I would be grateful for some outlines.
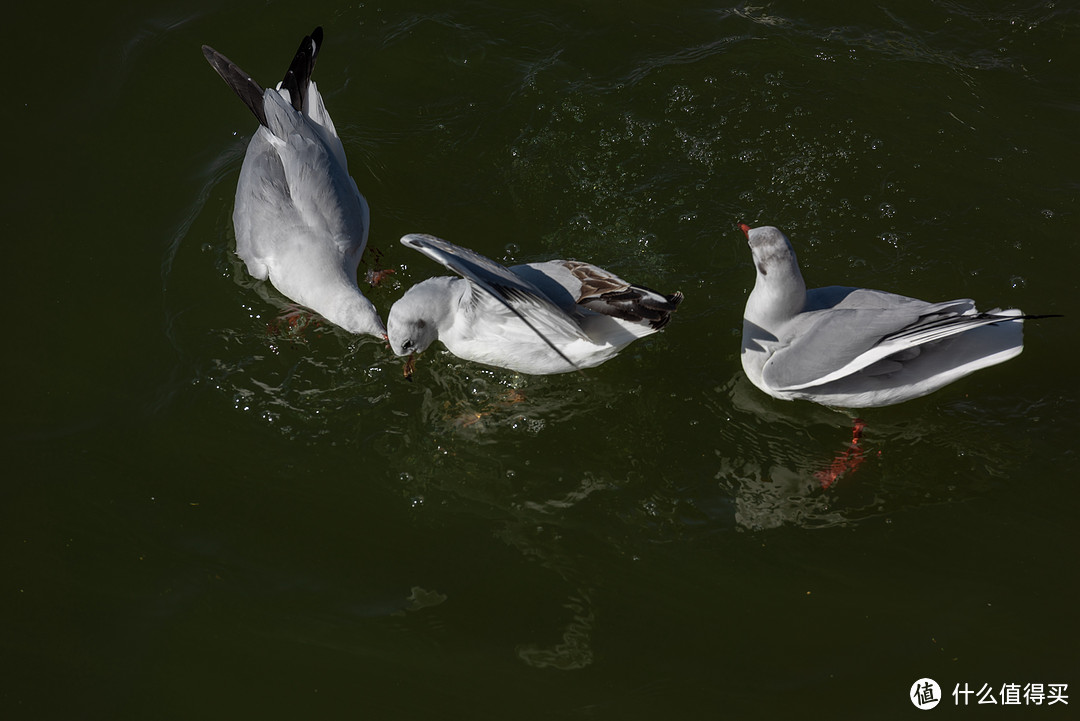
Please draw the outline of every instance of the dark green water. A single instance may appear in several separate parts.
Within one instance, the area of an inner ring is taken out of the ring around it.
[[[916,678],[936,678],[946,697],[935,713],[956,716],[955,685],[1080,683],[1077,615],[1078,251],[1080,232],[1080,12],[1069,2],[770,3],[732,7],[699,3],[307,3],[170,3],[136,9],[112,2],[75,6],[21,5],[9,13],[3,217],[9,294],[0,549],[0,716],[7,719],[465,718],[900,718],[920,713],[906,698]],[[327,32],[316,76],[373,214],[367,267],[396,267],[394,280],[369,294],[384,313],[408,286],[440,270],[396,241],[404,232],[431,232],[506,261],[578,257],[687,300],[668,329],[585,374],[524,378],[427,352],[411,385],[383,344],[314,325],[299,333],[275,331],[283,299],[247,277],[232,253],[231,198],[253,119],[203,60],[198,46],[211,43],[265,83],[277,81],[301,36],[320,23]],[[738,366],[742,308],[755,274],[737,222],[780,225],[795,242],[808,283],[871,286],[937,301],[957,297],[1067,317],[1027,324],[1025,354],[919,401],[865,413],[864,463],[823,492],[814,475],[848,447],[850,419],[812,405],[771,400],[749,385]],[[1072,706],[1010,709],[1017,718],[1065,718]]]

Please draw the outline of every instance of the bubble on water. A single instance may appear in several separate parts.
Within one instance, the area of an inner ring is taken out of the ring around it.
[[[1053,219],[1055,215],[1054,211],[1050,209],[1044,209],[1040,211],[1040,214],[1044,219],[1049,220]]]
[[[1021,289],[1026,287],[1026,279],[1020,276],[1013,276],[1010,280],[1010,287],[1014,289]]]
[[[900,236],[895,233],[889,232],[881,235],[880,238],[891,246],[895,249],[899,249],[900,243]]]

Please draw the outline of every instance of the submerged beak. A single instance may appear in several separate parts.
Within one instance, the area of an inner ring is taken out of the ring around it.
[[[751,227],[744,223],[739,223],[739,227],[747,238],[749,240],[749,234]]]
[[[403,375],[405,379],[411,382],[415,367],[415,354],[410,354],[405,361],[403,369]]]

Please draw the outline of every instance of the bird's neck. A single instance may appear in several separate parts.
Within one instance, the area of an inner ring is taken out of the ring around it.
[[[360,291],[357,287],[346,285],[335,288],[334,297],[326,301],[322,314],[331,322],[354,334],[367,334],[382,338],[386,333],[384,324],[373,304]]]
[[[772,267],[766,275],[759,272],[754,288],[748,299],[744,315],[747,320],[768,331],[776,331],[781,326],[803,310],[806,303],[806,286],[797,265],[793,264]]]

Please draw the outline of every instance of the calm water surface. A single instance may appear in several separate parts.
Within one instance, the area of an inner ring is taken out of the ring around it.
[[[1080,13],[1068,2],[922,3],[460,3],[176,3],[169,5],[21,6],[9,20],[22,68],[7,95],[4,212],[10,296],[3,480],[0,711],[13,718],[792,718],[795,714],[884,719],[916,713],[907,696],[916,678],[936,678],[954,715],[956,685],[1063,683],[1080,693],[1077,617],[1078,262]],[[200,44],[214,45],[265,84],[280,78],[300,38],[318,23],[327,33],[316,76],[373,216],[366,267],[397,271],[369,296],[384,313],[408,286],[441,270],[396,242],[404,232],[431,232],[510,263],[574,256],[687,300],[668,329],[585,374],[527,378],[427,351],[411,384],[385,346],[314,322],[297,329],[280,320],[290,307],[271,287],[250,280],[233,253],[232,196],[253,119],[202,59]],[[851,417],[808,404],[773,401],[748,384],[739,367],[740,315],[755,274],[737,222],[779,225],[792,237],[810,285],[866,285],[937,301],[957,297],[1066,317],[1027,324],[1025,354],[918,401],[865,413],[864,462],[824,490],[817,476],[849,448]],[[1033,718],[1065,717],[1060,705],[1026,710]]]

